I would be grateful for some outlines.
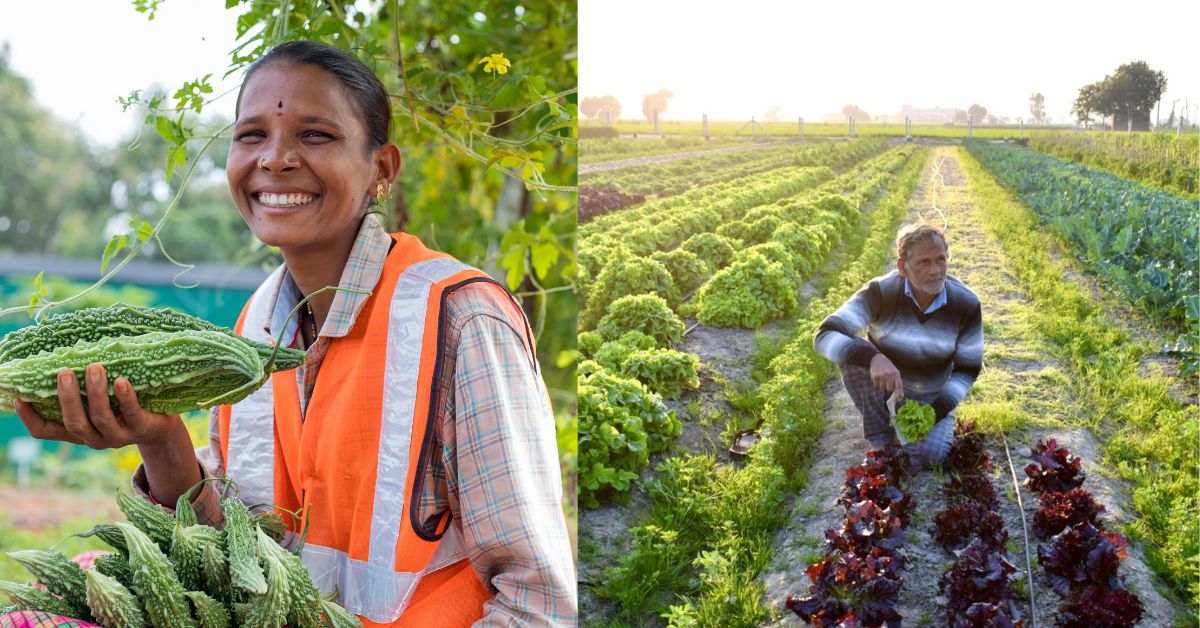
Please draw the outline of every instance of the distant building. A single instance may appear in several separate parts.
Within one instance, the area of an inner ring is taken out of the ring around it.
[[[903,123],[907,119],[911,119],[914,124],[938,124],[953,123],[955,119],[956,109],[947,109],[939,107],[926,108],[914,107],[910,105],[904,105],[899,113],[893,114],[886,114],[877,116],[878,120],[891,123]]]

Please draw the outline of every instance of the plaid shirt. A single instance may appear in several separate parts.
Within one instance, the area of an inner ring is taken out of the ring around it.
[[[481,581],[495,594],[478,626],[550,626],[575,625],[577,612],[575,571],[561,505],[562,487],[553,419],[532,351],[525,343],[525,331],[513,328],[498,305],[494,288],[471,283],[448,296],[444,312],[447,334],[438,389],[435,440],[426,465],[419,512],[423,521],[437,521],[448,509],[463,531],[470,561]],[[303,410],[311,396],[322,362],[331,341],[349,333],[367,296],[339,291],[303,367],[296,369]],[[392,241],[377,219],[368,213],[361,227],[340,280],[340,287],[367,290],[375,288]],[[215,408],[210,423],[210,447],[197,451],[204,477],[225,475]],[[216,486],[209,482],[193,501],[200,521],[213,526],[223,524]],[[277,331],[282,323],[277,313],[289,311],[301,298],[291,276],[286,274],[278,294],[268,296],[278,301],[272,326]],[[134,490],[148,496],[148,484],[142,467],[133,474]],[[297,347],[301,341],[295,320],[283,333]]]

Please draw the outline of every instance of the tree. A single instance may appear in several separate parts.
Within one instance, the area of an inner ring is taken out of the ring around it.
[[[781,119],[782,115],[782,108],[778,105],[772,105],[770,109],[766,113],[764,117],[769,121],[777,121]]]
[[[1046,119],[1045,110],[1045,99],[1043,94],[1039,93],[1034,93],[1029,97],[1030,107],[1030,111],[1032,118],[1032,123],[1038,125],[1045,124]]]
[[[858,122],[867,122],[871,121],[871,116],[859,107],[855,105],[848,105],[843,106],[842,112],[848,119],[852,119]]]
[[[985,107],[976,103],[971,105],[967,110],[967,114],[973,122],[975,124],[982,124],[984,121],[988,111]]]
[[[587,97],[582,100],[580,106],[580,111],[589,118],[602,120],[607,124],[611,124],[611,122],[618,119],[621,111],[621,106],[618,100],[614,97],[610,95],[595,97]]]
[[[93,211],[104,203],[108,193],[105,177],[82,134],[75,128],[59,121],[34,98],[28,82],[9,68],[9,52],[7,46],[0,48],[0,103],[4,113],[0,115],[0,143],[7,147],[0,173],[0,249],[28,253],[53,253],[56,236],[64,220],[74,212]]]
[[[1136,60],[1118,66],[1115,71],[1100,81],[1082,86],[1071,110],[1080,122],[1087,122],[1095,114],[1148,120],[1151,111],[1165,90],[1167,82],[1164,73],[1150,68],[1145,61]]]
[[[667,109],[667,102],[674,94],[666,89],[661,89],[654,93],[646,95],[643,99],[642,106],[642,111],[647,121],[653,123],[655,118],[655,114],[663,114]]]

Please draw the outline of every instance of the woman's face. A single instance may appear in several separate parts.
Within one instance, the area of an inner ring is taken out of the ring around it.
[[[275,62],[255,72],[244,86],[227,165],[227,176],[232,197],[249,228],[261,242],[284,249],[303,250],[332,244],[357,229],[367,201],[379,182],[393,178],[382,171],[377,160],[380,151],[369,150],[365,127],[354,104],[335,76],[313,65]]]

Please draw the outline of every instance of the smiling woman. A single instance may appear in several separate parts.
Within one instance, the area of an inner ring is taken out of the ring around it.
[[[516,299],[485,273],[426,247],[414,236],[387,232],[370,208],[385,197],[401,168],[400,152],[388,139],[391,118],[387,94],[375,75],[357,59],[324,44],[297,40],[275,47],[250,68],[242,85],[227,170],[231,195],[244,221],[262,243],[280,248],[284,262],[257,290],[243,310],[235,331],[266,343],[277,337],[308,353],[302,368],[273,375],[269,384],[236,405],[218,407],[212,417],[210,449],[193,453],[180,417],[151,413],[139,407],[127,382],[116,382],[122,413],[116,416],[99,390],[107,381],[99,365],[90,366],[86,385],[97,403],[83,412],[74,376],[59,378],[64,423],[47,423],[24,403],[17,409],[32,434],[104,448],[138,444],[145,463],[134,475],[134,487],[158,503],[172,504],[201,478],[227,476],[237,483],[242,501],[307,514],[288,531],[307,534],[301,557],[319,590],[339,592],[338,602],[372,626],[465,626],[482,619],[498,624],[569,625],[576,621],[575,575],[563,512],[554,418],[536,358],[533,334]],[[224,524],[217,485],[207,482],[191,499],[200,524]],[[298,323],[287,316],[307,296],[313,296]],[[314,294],[327,285],[348,290]]]

